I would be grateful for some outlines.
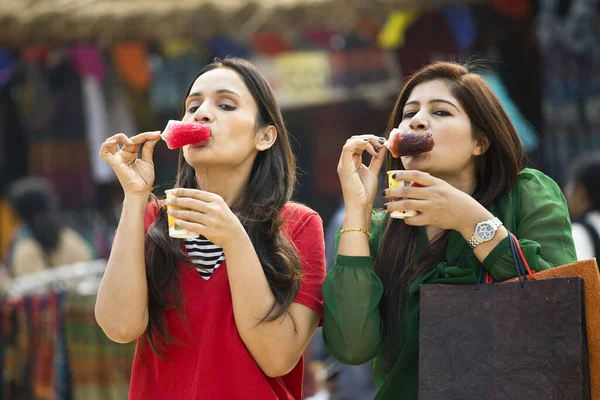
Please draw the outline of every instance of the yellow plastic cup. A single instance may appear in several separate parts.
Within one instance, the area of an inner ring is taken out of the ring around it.
[[[391,188],[404,187],[408,187],[412,185],[412,181],[408,180],[398,181],[392,178],[394,171],[387,171],[388,179],[388,187]],[[390,213],[390,217],[398,219],[403,219],[407,217],[412,217],[418,215],[418,211],[412,210],[395,210]],[[391,198],[390,201],[397,201],[397,198]]]
[[[173,238],[183,239],[190,238],[198,238],[200,235],[194,232],[191,232],[175,224],[176,218],[168,214],[168,220],[169,236]],[[167,210],[178,210],[183,208],[167,205]],[[166,192],[167,199],[170,199],[176,197],[170,192]]]

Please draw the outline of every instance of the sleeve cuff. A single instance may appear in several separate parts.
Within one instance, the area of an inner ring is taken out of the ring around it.
[[[511,250],[509,237],[506,237],[493,249],[483,261],[482,264],[485,269],[490,272],[496,265],[499,260],[503,257],[511,254],[512,250]]]
[[[320,316],[318,327],[322,326],[324,309],[323,300],[320,300],[309,295],[305,295],[299,294],[293,302],[303,305],[307,307]]]
[[[374,263],[372,256],[347,256],[338,254],[335,258],[335,265],[338,265],[342,267],[359,268],[373,268]]]

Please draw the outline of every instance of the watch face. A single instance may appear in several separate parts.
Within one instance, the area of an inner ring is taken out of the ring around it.
[[[482,239],[480,240],[486,241],[490,240],[493,238],[495,231],[491,223],[489,223],[485,222],[478,225],[476,231],[477,235]]]

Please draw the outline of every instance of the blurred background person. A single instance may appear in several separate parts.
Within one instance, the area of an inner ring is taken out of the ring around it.
[[[9,273],[8,274],[8,269],[4,264],[0,263],[0,297],[6,294],[8,291],[12,282],[12,279]]]
[[[565,190],[565,194],[572,220],[573,237],[577,254],[578,260],[596,258],[600,257],[600,153],[592,153],[584,155],[572,164]]]
[[[313,374],[317,377],[317,381],[318,391],[312,396],[306,398],[306,400],[335,400],[346,399],[340,393],[340,372],[344,365],[332,357],[329,357],[322,361],[315,361],[310,363],[309,368]],[[370,399],[374,396],[368,396],[363,392],[360,397],[355,397],[362,399]]]
[[[14,277],[17,277],[42,271],[47,268],[67,265],[83,261],[90,261],[93,257],[93,253],[87,242],[75,231],[64,224],[58,205],[58,201],[49,183],[41,178],[25,178],[15,182],[8,191],[8,198],[10,206],[21,224],[17,229],[8,257],[8,267]]]

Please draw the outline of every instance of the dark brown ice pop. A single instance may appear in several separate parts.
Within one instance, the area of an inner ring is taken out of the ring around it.
[[[390,133],[390,137],[386,144],[389,150],[394,158],[399,158],[402,156],[416,155],[431,151],[435,143],[432,134],[427,132],[403,131],[394,128]]]

